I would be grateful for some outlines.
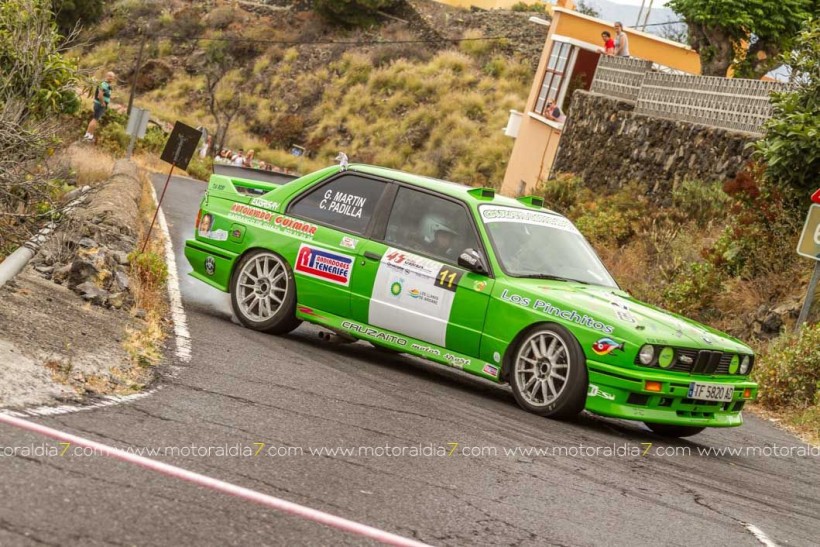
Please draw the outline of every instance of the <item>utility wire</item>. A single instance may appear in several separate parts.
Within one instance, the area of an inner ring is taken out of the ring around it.
[[[437,40],[418,39],[414,40],[385,40],[351,41],[310,40],[300,41],[270,40],[235,37],[200,37],[188,38],[173,34],[153,33],[148,36],[155,38],[168,38],[185,41],[212,41],[235,42],[258,43],[276,45],[338,45],[355,46],[378,45],[405,44],[432,43],[453,42],[484,41],[520,38],[524,35],[503,35],[486,37],[466,38],[444,38]]]

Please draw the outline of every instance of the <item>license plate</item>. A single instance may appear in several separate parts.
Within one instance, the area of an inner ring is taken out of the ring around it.
[[[688,398],[698,400],[709,401],[728,402],[732,401],[734,388],[735,387],[718,384],[711,384],[691,382],[688,391]]]

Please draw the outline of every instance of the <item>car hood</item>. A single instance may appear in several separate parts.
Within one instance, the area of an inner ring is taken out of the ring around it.
[[[545,308],[554,312],[554,308],[588,315],[613,328],[612,337],[623,339],[639,345],[645,343],[697,349],[709,349],[747,353],[752,353],[751,349],[739,340],[710,327],[635,299],[621,289],[564,281],[522,278],[506,278],[511,290],[532,299],[532,306],[549,316]],[[549,305],[535,306],[537,299]]]

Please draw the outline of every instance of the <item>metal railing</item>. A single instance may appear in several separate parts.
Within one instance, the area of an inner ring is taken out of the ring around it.
[[[771,117],[772,107],[769,98],[772,92],[788,90],[788,85],[777,82],[692,75],[670,74],[647,72],[644,77],[637,99],[636,113],[752,133],[760,133],[763,123]]]
[[[607,56],[602,55],[599,60],[590,90],[592,92],[620,98],[636,102],[645,74],[652,68],[653,62],[639,59],[625,57]]]
[[[751,133],[760,133],[763,123],[771,116],[772,108],[769,98],[772,92],[789,90],[788,84],[756,80],[727,78],[686,74],[675,71],[660,72],[655,69],[652,62],[639,59],[608,56],[600,56],[590,91],[631,101],[636,103],[635,113]]]

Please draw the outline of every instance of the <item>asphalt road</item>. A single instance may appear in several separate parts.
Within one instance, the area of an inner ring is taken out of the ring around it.
[[[742,428],[708,431],[687,441],[667,443],[638,424],[583,415],[573,422],[557,422],[531,415],[517,407],[509,390],[414,358],[387,355],[365,344],[329,345],[319,339],[317,328],[305,324],[287,337],[274,337],[245,330],[231,321],[227,297],[184,275],[190,269],[180,251],[190,233],[204,183],[175,177],[164,205],[176,250],[193,350],[191,363],[169,367],[157,393],[129,404],[35,420],[41,423],[117,447],[193,447],[212,451],[209,457],[166,452],[155,459],[433,544],[580,545],[761,545],[746,525],[751,525],[781,545],[808,545],[820,542],[819,457],[699,454],[698,450],[753,447],[801,447],[799,440],[750,415]],[[360,544],[362,539],[101,456],[0,456],[0,545],[68,544],[83,545],[207,545]],[[55,442],[0,424],[0,445],[56,447]],[[405,450],[402,455],[315,455],[309,449],[379,447],[384,451]],[[238,446],[254,450],[266,443],[260,456],[219,456],[215,447]],[[566,447],[570,455],[505,454],[515,449]],[[443,451],[452,455],[412,455],[411,448]],[[477,447],[482,456],[464,455],[464,447]],[[676,456],[659,454],[658,450],[679,451]]]

